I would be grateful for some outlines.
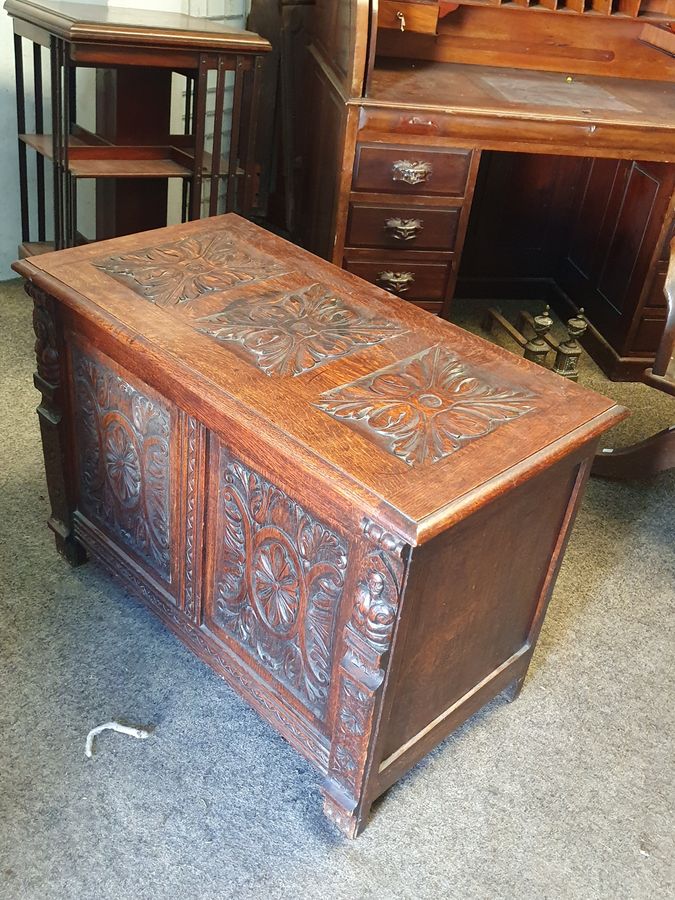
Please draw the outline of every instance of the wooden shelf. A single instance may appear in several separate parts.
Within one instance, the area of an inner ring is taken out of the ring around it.
[[[18,139],[45,157],[51,159],[53,155],[52,134],[20,134]],[[72,135],[69,141],[69,148],[86,146],[84,141]]]
[[[75,178],[186,178],[192,176],[192,169],[183,165],[168,157],[130,159],[126,158],[112,158],[108,159],[94,158],[73,159],[71,155],[69,162],[68,169]]]
[[[252,32],[227,30],[208,19],[158,11],[114,9],[97,0],[81,4],[51,0],[6,0],[5,9],[13,20],[17,91],[18,153],[22,242],[44,241],[52,228],[58,250],[77,243],[77,195],[73,188],[78,179],[100,180],[96,194],[96,231],[98,239],[165,226],[169,205],[169,179],[178,179],[181,189],[176,200],[182,222],[217,213],[221,207],[249,215],[261,198],[258,164],[257,104],[259,100],[263,55],[272,49],[269,41]],[[76,122],[77,73],[86,68],[104,71],[96,80],[96,123],[90,131]],[[188,123],[180,135],[171,132],[172,81],[176,72],[186,80],[181,124]],[[231,153],[223,150],[224,117],[231,121]],[[235,175],[235,160],[246,169],[246,177]],[[49,69],[44,66],[47,47],[49,51]],[[53,217],[47,214],[52,200]],[[55,91],[44,91],[52,83]]]
[[[38,241],[34,242],[28,241],[23,241],[18,248],[18,254],[21,259],[40,255],[51,252],[55,250],[55,245],[53,241]],[[92,243],[92,240],[77,232],[75,238],[75,245],[80,246]]]
[[[224,53],[243,54],[266,53],[272,50],[269,42],[257,34],[239,29],[228,30],[223,24],[201,17],[186,15],[182,13],[110,7],[101,3],[42,2],[38,0],[6,0],[4,7],[10,16],[25,20],[67,41],[98,44],[185,49],[197,48],[199,52],[209,51]]]
[[[39,255],[53,251],[55,248],[54,242],[45,241],[43,242],[24,242],[18,246],[18,254],[20,259],[23,259],[34,256]]]
[[[191,162],[192,156],[184,151],[170,146],[124,146],[108,144],[89,144],[75,136],[71,136],[68,145],[68,171],[77,178],[93,178],[104,177],[127,178],[140,177],[144,178],[191,177],[193,170]],[[52,136],[48,134],[22,134],[19,139],[49,160],[53,157]]]
[[[170,146],[123,146],[104,143],[90,144],[76,136],[71,136],[68,145],[68,170],[75,178],[101,178],[105,177],[126,178],[154,178],[191,177],[194,169],[194,151],[190,148]],[[49,160],[53,157],[52,136],[48,134],[21,134],[19,139]],[[202,174],[206,177],[211,175],[212,155],[206,151],[203,155]],[[228,159],[221,158],[218,175],[223,178],[228,175]],[[244,174],[242,169],[238,168],[236,175]]]

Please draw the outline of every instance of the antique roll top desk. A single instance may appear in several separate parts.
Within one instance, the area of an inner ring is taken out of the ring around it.
[[[504,298],[532,296],[553,302],[562,313],[584,307],[590,323],[586,346],[612,378],[637,378],[653,359],[664,324],[663,287],[675,211],[675,34],[675,0],[462,0],[458,2],[374,0],[317,1],[297,8],[304,11],[306,30],[296,29],[293,55],[304,58],[303,76],[295,88],[293,159],[299,159],[293,192],[296,238],[305,246],[341,266],[433,312],[450,317],[452,296]],[[271,5],[272,0],[256,0],[254,7]]]
[[[89,554],[110,570],[322,773],[326,814],[349,836],[364,828],[372,801],[471,714],[506,688],[516,696],[530,661],[599,436],[624,414],[612,402],[505,352],[281,240],[233,214],[48,254],[15,263],[34,302],[40,421],[56,545],[74,565]]]

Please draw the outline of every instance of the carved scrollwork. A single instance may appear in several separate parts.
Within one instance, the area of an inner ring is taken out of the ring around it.
[[[60,371],[60,358],[54,316],[54,300],[30,282],[24,282],[24,290],[33,300],[33,326],[36,338],[35,349],[38,375],[45,381],[55,387],[59,386],[61,378]]]
[[[335,627],[347,565],[347,547],[341,537],[317,520],[281,490],[231,456],[224,448],[221,452],[219,549],[215,575],[215,607],[211,613],[215,624],[249,650],[273,677],[289,689],[316,715],[323,716],[327,702]]]
[[[62,352],[57,300],[30,282],[24,282],[24,289],[33,302],[33,326],[36,339],[35,344],[36,364],[35,385],[42,396],[37,411],[39,417],[46,477],[51,509],[49,522],[55,536],[57,550],[74,566],[81,564],[85,559],[83,548],[74,540],[72,518],[73,514],[69,466],[68,462],[71,454],[69,429],[63,415]]]
[[[185,489],[185,548],[183,606],[184,612],[191,618],[195,616],[197,609],[200,570],[197,557],[197,537],[200,526],[199,518],[200,514],[199,494],[197,482],[198,459],[203,439],[204,426],[192,417],[187,417],[187,467]]]
[[[111,557],[108,545],[101,542],[97,534],[87,526],[81,525],[88,548],[113,578],[121,579],[127,588],[151,609],[156,615],[170,626],[186,644],[203,657],[219,674],[224,675],[240,694],[295,746],[319,766],[325,768],[328,762],[326,748],[316,732],[290,710],[286,710],[265,686],[245,672],[235,659],[227,655],[180,611],[171,605],[164,594],[160,594],[119,556]]]
[[[74,387],[76,400],[81,508],[92,520],[107,527],[131,549],[154,568],[167,581],[170,577],[169,552],[169,452],[170,420],[168,411],[159,403],[150,399],[102,364],[75,348],[73,352]]]
[[[426,161],[412,160],[398,160],[393,163],[392,168],[392,180],[405,182],[410,185],[416,185],[428,181],[432,174],[432,164]]]

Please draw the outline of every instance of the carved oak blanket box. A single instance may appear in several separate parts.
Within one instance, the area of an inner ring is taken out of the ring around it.
[[[526,362],[352,276],[232,214],[48,254],[15,263],[34,301],[40,421],[56,545],[74,565],[90,555],[109,569],[324,775],[325,813],[352,837],[364,827],[372,801],[471,714],[506,688],[515,697],[526,674],[599,435],[624,415],[612,402]]]

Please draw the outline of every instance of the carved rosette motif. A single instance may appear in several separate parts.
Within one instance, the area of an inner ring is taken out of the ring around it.
[[[282,274],[287,270],[273,258],[244,247],[227,232],[209,231],[196,233],[179,241],[140,250],[122,256],[105,259],[95,263],[97,267],[141,296],[161,307],[189,304],[207,293],[224,291],[234,286],[251,283]]]
[[[347,549],[344,540],[312,516],[286,494],[222,450],[220,482],[220,528],[215,578],[214,623],[247,648],[273,677],[288,688],[317,716],[323,717],[327,701],[335,627],[347,566]]]
[[[344,634],[345,653],[341,661],[339,696],[327,777],[323,787],[326,814],[349,836],[354,836],[361,823],[359,806],[368,769],[372,735],[379,692],[385,676],[385,659],[389,651],[398,614],[405,568],[404,542],[367,519],[364,523],[364,535],[368,545],[363,576],[358,586],[351,617]]]
[[[102,523],[166,580],[170,579],[169,545],[170,539],[169,519],[170,489],[169,458],[170,420],[168,411],[159,403],[150,399],[106,367],[75,348],[73,352],[73,365],[79,457],[80,505],[84,513],[94,521]]]
[[[371,319],[323,285],[317,283],[307,288],[289,293],[277,293],[256,297],[254,301],[246,299],[234,301],[222,311],[198,319],[198,330],[222,342],[230,342],[243,350],[259,369],[269,376],[297,376],[319,365],[330,362],[403,333],[404,329],[392,322]]]
[[[323,393],[315,406],[348,425],[411,466],[437,462],[507,422],[536,409],[535,395],[525,389],[507,384],[490,382],[487,377],[440,346],[436,346],[347,384]]]

